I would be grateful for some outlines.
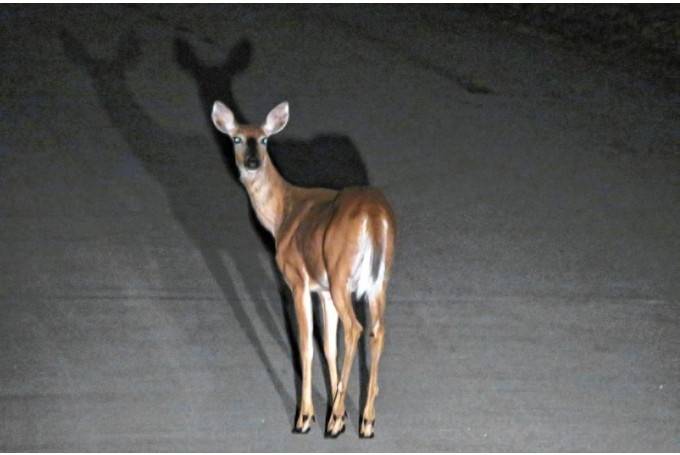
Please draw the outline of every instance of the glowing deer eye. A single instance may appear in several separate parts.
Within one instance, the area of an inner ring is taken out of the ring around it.
[[[268,141],[267,137],[263,137],[261,140],[261,142],[264,146],[265,145],[269,142]]]
[[[242,141],[243,140],[239,137],[234,137],[233,139],[233,143],[236,144],[240,144]]]

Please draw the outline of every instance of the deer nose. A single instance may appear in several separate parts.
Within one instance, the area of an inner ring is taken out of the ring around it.
[[[245,167],[250,170],[254,170],[258,168],[260,166],[260,162],[259,158],[255,157],[248,157],[245,161]]]

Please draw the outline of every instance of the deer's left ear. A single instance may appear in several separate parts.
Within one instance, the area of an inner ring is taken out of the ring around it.
[[[284,129],[289,119],[289,106],[288,102],[284,101],[271,110],[267,116],[265,123],[262,127],[265,133],[269,136],[277,133]]]

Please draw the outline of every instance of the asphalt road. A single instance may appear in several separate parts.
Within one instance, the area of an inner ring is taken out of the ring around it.
[[[680,451],[680,97],[587,55],[456,8],[234,6],[54,6],[0,8],[0,450],[436,451],[547,450]],[[398,216],[397,256],[388,300],[386,348],[382,363],[376,439],[358,440],[359,383],[366,379],[366,361],[354,365],[348,431],[337,440],[323,439],[327,391],[318,345],[314,369],[314,400],[319,419],[309,435],[291,435],[298,385],[292,314],[273,266],[270,239],[257,229],[225,145],[208,123],[208,108],[219,97],[246,119],[260,122],[271,107],[286,98],[291,104],[291,122],[271,147],[286,176],[301,184],[373,184],[385,191]]]

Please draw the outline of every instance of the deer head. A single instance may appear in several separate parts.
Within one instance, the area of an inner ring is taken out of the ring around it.
[[[256,174],[269,159],[267,148],[268,137],[281,131],[287,124],[289,117],[289,104],[284,101],[272,109],[267,116],[265,122],[261,126],[251,125],[242,125],[238,124],[232,111],[220,101],[216,101],[213,105],[212,114],[212,122],[219,131],[229,136],[233,143],[236,163],[242,178],[247,178]]]

